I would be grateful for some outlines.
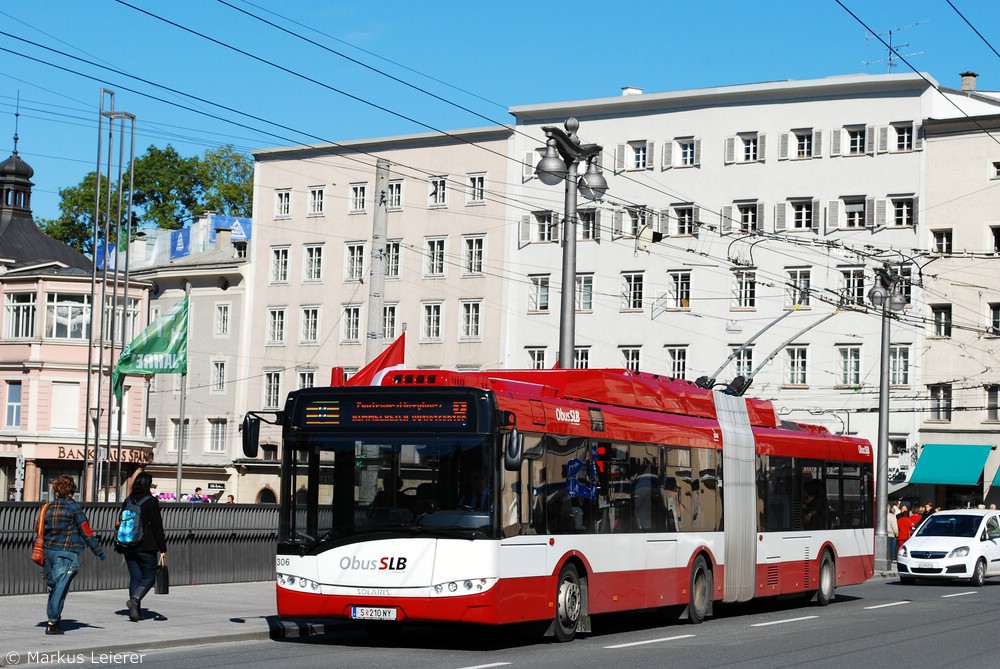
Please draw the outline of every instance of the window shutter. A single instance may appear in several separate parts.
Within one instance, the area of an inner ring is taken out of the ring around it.
[[[522,248],[531,242],[531,215],[523,215],[520,220],[519,229],[519,248]]]
[[[867,126],[866,129],[865,141],[866,143],[866,153],[869,155],[874,155],[875,149],[875,126]]]
[[[878,147],[877,149],[878,153],[886,153],[888,150],[888,140],[889,126],[880,126],[878,129]]]
[[[621,210],[617,210],[613,212],[612,233],[612,239],[613,241],[622,237],[623,217],[625,213]]]
[[[522,176],[523,180],[529,180],[534,177],[535,163],[535,158],[536,152],[533,151],[524,153]]]
[[[839,218],[839,210],[840,200],[830,200],[828,203],[828,229],[833,230],[840,227]]]
[[[775,211],[775,232],[781,232],[785,230],[785,225],[787,202],[780,202],[776,204]]]
[[[594,212],[594,219],[593,240],[599,241],[601,237],[601,211],[598,207]]]
[[[923,141],[923,128],[921,124],[915,122],[913,125],[912,135],[913,137],[913,150],[921,150]]]
[[[830,153],[831,157],[836,157],[841,155],[842,129],[839,128],[831,131],[831,148]]]
[[[766,135],[763,133],[758,133],[758,143],[757,162],[761,163],[765,162],[766,140]]]
[[[725,164],[732,164],[735,160],[735,147],[736,137],[727,137],[725,141]]]
[[[876,199],[875,216],[875,227],[885,227],[886,223],[887,203],[887,199]]]
[[[661,162],[661,169],[669,169],[672,167],[673,147],[673,140],[668,140],[663,143]]]
[[[658,225],[654,230],[665,235],[670,235],[671,219],[671,212],[669,208],[660,209],[659,216]]]
[[[919,197],[915,196],[912,200],[912,223],[915,228],[918,224],[919,204]]]
[[[616,150],[616,155],[615,172],[621,172],[625,170],[627,145],[623,144],[618,144]]]
[[[701,139],[695,139],[695,147],[694,166],[700,166],[701,144]]]
[[[562,218],[558,213],[553,212],[551,217],[552,225],[550,232],[550,238],[554,243],[558,243],[561,238],[562,222]]]
[[[779,149],[778,160],[788,160],[788,152],[790,133],[784,132],[779,134]]]
[[[692,218],[691,235],[697,235],[700,224],[700,206],[692,206]]]
[[[764,229],[764,205],[762,202],[758,202],[756,206],[757,210],[757,230],[762,232]]]
[[[720,225],[720,233],[723,235],[731,234],[733,229],[733,213],[734,207],[731,205],[725,205],[722,209],[722,213]]]
[[[812,158],[822,158],[822,139],[823,135],[822,130],[813,130],[813,135]]]
[[[865,205],[865,224],[867,228],[875,228],[876,202],[875,198],[867,198]]]
[[[811,229],[815,231],[819,229],[820,211],[820,200],[814,198],[812,201],[811,220],[810,225]]]
[[[646,146],[647,155],[646,170],[653,170],[655,163],[655,141],[647,141]]]

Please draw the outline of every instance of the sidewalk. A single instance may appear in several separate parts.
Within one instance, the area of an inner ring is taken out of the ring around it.
[[[168,595],[147,594],[143,602],[144,621],[130,623],[125,603],[127,598],[126,590],[69,592],[63,612],[62,625],[65,635],[44,635],[47,595],[41,594],[0,597],[0,666],[46,662],[47,657],[81,653],[89,659],[91,654],[140,652],[149,649],[227,641],[292,637],[312,633],[312,627],[278,622],[275,610],[274,581],[245,583],[202,585],[172,587]]]

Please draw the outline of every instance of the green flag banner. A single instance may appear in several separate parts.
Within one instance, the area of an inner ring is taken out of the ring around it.
[[[123,393],[124,377],[129,374],[187,374],[188,297],[185,297],[153,322],[137,337],[124,348],[113,372],[113,387],[116,398],[120,401]]]

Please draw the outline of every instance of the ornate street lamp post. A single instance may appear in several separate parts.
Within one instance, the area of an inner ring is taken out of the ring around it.
[[[876,494],[875,542],[875,569],[881,571],[890,569],[893,556],[888,555],[887,517],[888,511],[888,430],[889,406],[890,313],[901,311],[905,305],[905,297],[896,290],[901,277],[887,267],[875,269],[878,281],[869,291],[868,298],[875,307],[881,309],[880,383],[879,389]]]
[[[563,234],[562,275],[562,285],[560,318],[559,367],[565,369],[574,368],[575,333],[576,252],[577,212],[577,189],[588,200],[598,200],[607,192],[608,185],[598,165],[598,157],[603,148],[598,144],[582,144],[576,133],[580,123],[574,117],[565,122],[565,131],[555,126],[542,126],[547,138],[545,154],[536,167],[535,173],[544,184],[552,186],[565,182],[565,204]],[[578,163],[587,162],[586,174],[578,176]]]

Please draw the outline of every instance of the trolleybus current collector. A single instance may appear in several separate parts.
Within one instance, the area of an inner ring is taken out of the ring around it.
[[[333,618],[398,625],[408,622],[503,624],[542,621],[548,634],[564,642],[590,630],[593,614],[670,607],[695,624],[712,614],[713,604],[792,594],[825,605],[833,598],[835,586],[861,583],[873,574],[872,448],[866,440],[832,434],[823,427],[780,421],[771,403],[704,389],[686,381],[623,370],[558,370],[400,371],[388,374],[380,386],[310,388],[291,392],[281,412],[250,412],[244,421],[244,451],[255,458],[261,419],[282,426],[280,516],[276,561],[278,614],[283,617]]]

